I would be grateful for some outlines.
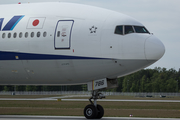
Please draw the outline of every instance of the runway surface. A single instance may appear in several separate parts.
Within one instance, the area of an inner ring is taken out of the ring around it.
[[[21,119],[22,120],[44,120],[42,119],[49,120],[88,120],[84,117],[70,116],[27,116],[11,115],[0,115],[0,120],[17,120]],[[180,120],[180,119],[170,118],[144,118],[128,117],[105,117],[100,120]]]

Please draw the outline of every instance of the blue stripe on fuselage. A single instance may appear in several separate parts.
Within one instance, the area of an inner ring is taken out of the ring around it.
[[[91,57],[75,56],[58,55],[42,54],[27,53],[13,52],[8,52],[0,51],[0,60],[49,60],[64,59],[109,59],[107,58],[101,58]]]
[[[2,31],[7,31],[15,29],[14,28],[17,24],[24,16],[14,16],[5,26]]]
[[[1,30],[1,29],[4,18],[0,18],[0,32]]]
[[[10,30],[13,30],[14,28],[18,23],[24,16],[21,16],[12,27]]]

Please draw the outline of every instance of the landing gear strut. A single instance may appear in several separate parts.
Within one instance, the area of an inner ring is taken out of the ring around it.
[[[104,110],[102,106],[98,104],[97,103],[97,99],[101,99],[106,97],[101,93],[100,94],[98,90],[94,91],[96,90],[92,91],[92,96],[89,100],[91,104],[87,105],[84,110],[84,116],[88,119],[101,119],[102,118],[104,114]],[[92,102],[92,98],[94,101],[95,102]]]

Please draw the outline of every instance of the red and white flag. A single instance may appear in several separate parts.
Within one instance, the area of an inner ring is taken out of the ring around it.
[[[30,18],[27,26],[27,29],[42,29],[45,21],[45,17],[41,17],[39,18]]]

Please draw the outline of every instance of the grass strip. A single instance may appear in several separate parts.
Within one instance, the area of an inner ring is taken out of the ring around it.
[[[89,104],[89,102],[81,102],[75,101],[77,102],[65,101],[60,101],[62,102],[54,101],[0,101],[0,115],[47,115],[68,116],[83,116],[83,111],[85,106]],[[180,118],[180,103],[165,103],[139,102],[97,102],[104,107],[105,111],[105,116],[112,117],[127,117],[131,114],[132,114],[136,117],[152,117],[173,118]]]

